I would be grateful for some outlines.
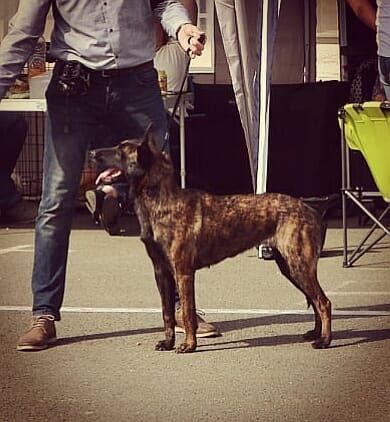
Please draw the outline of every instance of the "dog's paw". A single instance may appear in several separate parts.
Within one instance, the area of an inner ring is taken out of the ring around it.
[[[328,348],[331,342],[331,338],[324,338],[322,337],[317,339],[312,343],[312,347],[315,349],[324,349]]]
[[[184,342],[177,347],[175,351],[177,353],[189,353],[195,351],[196,347],[196,345],[189,345],[189,344]]]
[[[157,351],[168,351],[173,349],[174,343],[174,342],[169,341],[165,340],[161,340],[156,344],[155,349]]]

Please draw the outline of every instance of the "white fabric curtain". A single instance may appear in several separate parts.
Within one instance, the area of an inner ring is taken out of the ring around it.
[[[237,103],[246,140],[250,161],[252,178],[254,190],[258,193],[264,192],[266,188],[267,172],[268,146],[269,97],[273,51],[275,39],[277,23],[281,0],[266,0],[256,3],[252,0],[215,0],[215,4],[225,50]]]

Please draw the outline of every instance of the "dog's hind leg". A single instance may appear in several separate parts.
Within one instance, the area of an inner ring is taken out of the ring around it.
[[[175,282],[168,264],[162,252],[160,251],[159,246],[152,242],[144,241],[148,254],[152,261],[154,269],[156,283],[160,294],[161,300],[165,334],[165,339],[158,342],[155,347],[155,350],[162,351],[172,350],[174,346],[175,342]]]
[[[296,254],[293,259],[290,255],[283,256],[277,249],[274,253],[276,261],[283,275],[291,281],[293,285],[299,289],[306,297],[308,304],[312,305],[315,316],[315,325],[314,329],[307,332],[303,337],[308,340],[315,340],[311,345],[315,348],[327,348],[331,341],[331,303],[324,293],[317,279],[317,270],[316,261],[315,257],[309,265],[301,254]]]
[[[322,332],[322,320],[317,308],[318,308],[311,300],[309,297],[306,297],[308,304],[308,305],[312,306],[314,312],[315,322],[315,326],[313,330],[310,330],[306,332],[303,336],[304,340],[310,341],[314,341],[320,338],[321,338]]]

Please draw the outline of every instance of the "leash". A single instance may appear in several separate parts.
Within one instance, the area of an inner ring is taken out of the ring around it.
[[[174,105],[173,110],[168,121],[167,126],[166,132],[164,136],[164,140],[162,148],[163,152],[164,151],[170,139],[170,130],[179,105],[184,90],[184,86],[188,76],[191,59],[195,58],[195,55],[191,55],[191,51],[189,47],[186,51],[186,54],[189,56],[187,62],[184,77],[181,84],[179,91],[178,91],[176,100]],[[202,35],[199,40],[203,45],[206,40],[206,35]],[[190,44],[191,36],[188,40],[188,44]]]

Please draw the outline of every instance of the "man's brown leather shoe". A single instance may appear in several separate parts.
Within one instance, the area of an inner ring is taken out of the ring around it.
[[[31,326],[29,330],[21,336],[18,342],[17,347],[17,351],[30,351],[46,349],[50,344],[54,343],[56,339],[55,318],[51,315],[40,315],[38,316],[33,316]]]
[[[198,326],[196,334],[196,338],[216,337],[221,335],[215,326],[211,324],[206,322],[203,318],[201,318],[197,310],[197,320]],[[182,311],[181,308],[178,308],[175,313],[176,324],[175,329],[175,333],[185,333],[184,323],[182,315]]]

